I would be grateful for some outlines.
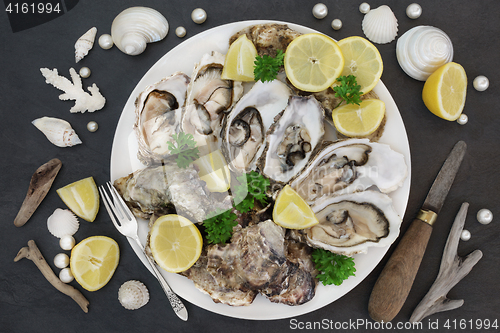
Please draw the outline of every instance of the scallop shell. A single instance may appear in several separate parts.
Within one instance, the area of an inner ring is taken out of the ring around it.
[[[61,119],[49,117],[43,117],[36,119],[31,123],[35,126],[45,135],[50,142],[59,147],[68,147],[83,143],[82,142],[74,130],[68,122]]]
[[[97,31],[97,27],[92,27],[94,28],[89,29],[86,33],[79,38],[75,44],[75,59],[76,63],[77,63],[87,55],[90,49],[92,49]]]
[[[398,40],[396,48],[396,53],[398,61],[403,71],[411,77],[417,80],[424,81],[439,67],[453,60],[453,46],[449,37],[440,29],[430,26],[416,26],[403,34]]]
[[[167,35],[169,28],[168,22],[162,14],[152,8],[144,7],[131,7],[121,12],[113,21],[111,29],[111,34],[114,44],[123,52],[130,55],[138,55],[144,51],[147,43],[156,42],[162,39]]]
[[[122,305],[124,307],[129,310],[133,310],[138,309],[146,304],[149,300],[149,293],[147,288],[144,284],[139,281],[135,280],[129,280],[121,285],[118,292],[118,299]]]
[[[77,218],[70,210],[57,208],[53,213],[47,220],[47,227],[50,233],[56,237],[61,238],[66,235],[72,236],[76,233],[79,227],[79,223]]]
[[[388,5],[383,5],[375,9],[369,11],[364,17],[362,23],[362,28],[364,33],[369,40],[375,43],[383,44],[391,42],[397,36],[398,24],[396,17]]]

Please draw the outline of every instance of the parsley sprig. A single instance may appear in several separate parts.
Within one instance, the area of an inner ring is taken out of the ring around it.
[[[192,134],[182,132],[177,133],[172,135],[173,141],[167,142],[168,148],[172,155],[177,155],[176,159],[177,167],[185,169],[192,162],[199,158],[199,151],[196,146],[196,142]]]
[[[335,92],[335,97],[339,97],[343,99],[347,104],[355,104],[360,105],[361,101],[360,96],[364,93],[360,91],[361,86],[357,84],[356,78],[353,74],[348,76],[341,76],[336,79],[340,84],[332,88]],[[338,107],[342,102],[342,101],[336,106]]]
[[[285,53],[281,50],[277,50],[276,57],[271,57],[267,55],[263,55],[262,57],[257,55],[254,64],[255,64],[254,69],[254,77],[255,81],[261,80],[263,82],[275,80],[280,69],[283,65],[284,57]]]
[[[245,213],[251,210],[254,206],[255,200],[259,201],[261,205],[265,206],[267,202],[267,196],[266,194],[267,188],[270,184],[270,181],[257,172],[252,170],[250,173],[244,174],[238,177],[239,185],[235,187],[234,200],[237,204],[236,204],[235,208],[241,212]]]
[[[354,258],[336,254],[323,249],[314,249],[312,255],[312,259],[315,264],[316,269],[320,272],[316,277],[321,281],[323,285],[329,285],[333,284],[339,286],[350,276],[355,276],[354,272],[356,272],[354,265]]]
[[[207,219],[204,220],[203,224],[207,233],[206,237],[208,242],[213,244],[224,243],[230,239],[232,235],[233,227],[237,225],[237,221],[236,220],[237,216],[230,210],[217,209],[217,210],[207,215]]]

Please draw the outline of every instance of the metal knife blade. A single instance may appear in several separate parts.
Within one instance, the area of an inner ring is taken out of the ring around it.
[[[441,209],[457,173],[466,151],[467,147],[466,143],[462,141],[457,142],[441,168],[422,206],[422,209],[430,210],[437,214],[438,214]]]

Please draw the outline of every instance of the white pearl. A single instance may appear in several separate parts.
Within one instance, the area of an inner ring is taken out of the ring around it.
[[[470,240],[471,236],[471,233],[467,230],[463,230],[460,237],[463,241],[467,241]]]
[[[74,277],[70,269],[71,268],[65,268],[60,271],[59,276],[60,280],[64,283],[68,283],[72,281],[73,281]]]
[[[480,209],[477,214],[477,218],[478,222],[484,225],[488,224],[492,221],[493,217],[493,216],[492,212],[488,209]]]
[[[58,253],[54,258],[54,264],[56,267],[61,269],[67,267],[69,264],[69,258],[67,254],[63,253]]]
[[[480,75],[475,78],[473,82],[473,87],[478,91],[485,91],[489,86],[489,82],[488,78],[482,75]]]
[[[361,3],[359,7],[359,11],[364,14],[368,13],[370,10],[371,9],[369,4],[365,2]]]
[[[87,125],[87,129],[91,132],[93,132],[97,131],[98,127],[98,124],[94,121],[90,121]]]
[[[457,122],[461,125],[465,125],[468,121],[468,116],[465,114],[461,114],[459,118],[458,117]]]
[[[342,21],[339,19],[334,19],[331,24],[332,28],[335,30],[340,30],[342,27]]]
[[[62,237],[61,236],[60,243],[59,241],[60,247],[64,250],[71,250],[74,246],[76,242],[75,241],[74,237],[70,235],[66,235]]]
[[[79,73],[80,77],[84,78],[88,78],[90,76],[91,72],[91,70],[87,67],[82,67],[79,71]]]
[[[201,8],[197,8],[193,10],[191,14],[191,17],[194,22],[198,24],[202,24],[207,19],[207,15],[205,11]]]
[[[111,35],[107,34],[104,34],[100,36],[98,41],[99,45],[102,49],[109,49],[114,46],[113,40]]]
[[[328,12],[328,9],[326,5],[322,3],[317,3],[313,8],[312,12],[314,17],[318,19],[322,19],[327,16]]]
[[[407,7],[406,12],[407,16],[411,19],[416,19],[421,16],[422,12],[422,9],[420,5],[416,3],[412,3]]]
[[[181,38],[185,36],[186,34],[186,29],[182,26],[180,26],[176,28],[175,33],[177,36],[177,37]]]

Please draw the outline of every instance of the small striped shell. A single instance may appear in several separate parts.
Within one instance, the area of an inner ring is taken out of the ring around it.
[[[77,218],[70,210],[57,208],[51,216],[47,220],[47,227],[50,233],[56,237],[61,238],[66,235],[70,235],[71,236],[75,234],[79,228],[79,223]]]
[[[69,122],[58,118],[48,117],[42,117],[32,121],[32,124],[40,130],[47,138],[50,142],[59,147],[70,147],[82,143],[75,131],[71,126]]]
[[[92,49],[97,31],[97,27],[92,27],[94,28],[89,29],[86,33],[79,38],[75,44],[75,59],[76,63],[77,63],[87,55],[90,50],[91,49]]]
[[[129,280],[121,285],[118,292],[118,299],[122,306],[129,310],[133,310],[138,309],[148,303],[149,299],[149,293],[147,288],[144,284],[139,281],[135,280]]]
[[[375,43],[383,44],[391,42],[397,36],[398,28],[398,22],[392,10],[387,5],[383,5],[375,9],[369,11],[364,17],[362,23],[362,28],[364,33],[369,40]]]

